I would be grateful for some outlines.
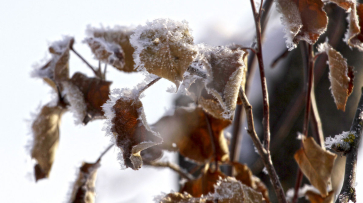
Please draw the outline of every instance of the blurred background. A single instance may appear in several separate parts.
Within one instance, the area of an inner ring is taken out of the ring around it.
[[[2,97],[0,111],[3,115],[1,121],[2,134],[0,138],[0,159],[3,164],[0,170],[0,187],[2,202],[27,202],[31,203],[60,202],[67,202],[78,168],[83,161],[94,162],[100,154],[110,143],[110,138],[101,130],[104,124],[103,120],[93,121],[86,126],[75,125],[72,113],[66,113],[62,119],[59,146],[49,179],[41,180],[36,183],[33,177],[33,162],[26,146],[31,139],[30,121],[41,106],[47,104],[53,97],[51,88],[38,79],[30,78],[33,65],[42,62],[48,56],[48,44],[67,34],[76,38],[74,48],[86,58],[94,67],[98,64],[87,45],[82,43],[87,25],[111,27],[115,25],[136,26],[157,18],[165,18],[188,21],[196,43],[204,43],[212,45],[224,45],[234,43],[250,46],[254,39],[254,25],[249,1],[245,0],[216,1],[164,0],[147,1],[143,0],[125,1],[108,0],[100,1],[71,0],[55,1],[36,0],[30,1],[23,0],[13,1],[0,0],[0,52],[2,68],[0,93]],[[273,4],[264,41],[264,56],[270,99],[273,160],[285,190],[294,186],[296,172],[296,165],[292,157],[301,142],[296,139],[297,132],[302,131],[302,108],[289,108],[295,106],[303,87],[303,71],[300,47],[291,52],[273,68],[269,66],[275,58],[285,51],[284,32],[278,15]],[[178,176],[168,169],[156,169],[145,167],[138,171],[120,170],[116,150],[111,150],[102,160],[96,183],[97,203],[152,202],[154,196],[178,190],[179,186]],[[340,8],[331,5],[325,8],[330,17],[328,33],[319,39],[324,42],[326,36],[335,42],[335,46],[348,60],[348,64],[354,66],[357,73],[353,94],[349,97],[346,112],[337,111],[329,91],[328,71],[322,58],[319,79],[316,79],[316,96],[325,136],[333,136],[349,129],[359,98],[359,90],[362,85],[362,53],[350,49],[341,40],[346,28],[345,15]],[[153,124],[176,104],[180,95],[165,92],[173,84],[163,79],[145,92],[145,96],[142,100],[149,125]],[[243,136],[240,162],[245,163],[269,185],[267,177],[263,172],[252,144],[242,127]],[[108,67],[107,79],[113,81],[111,88],[133,87],[144,78],[138,73],[126,74]],[[256,72],[251,87],[249,97],[254,109],[256,127],[260,135],[262,110],[260,106],[261,94],[258,70]],[[81,71],[89,76],[93,74],[83,62],[71,54],[70,65],[71,76],[74,72]],[[357,191],[363,191],[363,174],[357,173]],[[177,162],[177,154],[168,153],[161,159]],[[363,200],[363,196],[358,192],[358,201]],[[333,40],[329,33],[338,33]],[[362,158],[357,165],[362,169]],[[293,120],[287,118],[289,114]],[[341,24],[341,29],[336,28]]]

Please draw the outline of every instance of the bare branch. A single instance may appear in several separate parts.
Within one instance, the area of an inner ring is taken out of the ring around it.
[[[184,170],[179,167],[179,166],[169,162],[150,162],[148,163],[143,163],[146,165],[157,167],[163,168],[164,167],[170,168],[172,170],[176,172],[182,177],[190,181],[194,179],[194,177],[190,174],[188,173]]]

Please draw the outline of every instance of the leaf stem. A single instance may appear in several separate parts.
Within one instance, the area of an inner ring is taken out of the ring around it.
[[[101,154],[97,160],[96,163],[100,162],[102,157],[115,145],[113,144],[112,144],[108,146]]]
[[[219,170],[218,163],[218,159],[216,149],[215,143],[218,142],[215,139],[214,135],[210,122],[208,114],[203,110],[205,116],[205,120],[207,125],[207,127],[210,138],[213,154],[215,165],[215,171],[218,171]]]
[[[342,188],[338,197],[335,203],[346,203],[350,200],[356,203],[356,191],[355,191],[357,164],[358,151],[360,143],[362,131],[363,121],[362,115],[363,113],[363,86],[361,89],[361,97],[357,107],[356,113],[353,122],[351,126],[350,131],[355,131],[355,137],[354,141],[351,145],[351,151],[347,152],[346,157],[346,162],[344,180]]]
[[[142,92],[143,92],[151,86],[161,79],[161,77],[158,77],[152,81],[148,84],[142,89],[139,91],[139,95],[137,96],[140,96]]]
[[[174,171],[176,172],[182,177],[188,180],[189,181],[193,180],[195,178],[192,175],[185,171],[177,165],[169,162],[152,162],[148,163],[145,163],[145,165],[147,165],[157,167],[165,167],[169,168]]]
[[[248,126],[248,130],[247,131],[255,145],[262,160],[268,172],[270,179],[278,200],[278,202],[283,203],[287,203],[283,189],[280,182],[273,165],[272,166],[272,162],[270,154],[263,146],[255,130],[253,118],[252,107],[248,100],[246,95],[242,88],[240,88],[240,92],[239,95],[243,103],[244,108],[246,112]]]
[[[72,47],[74,46],[70,47],[70,50],[72,50],[85,64],[92,70],[95,75],[95,76],[99,77],[98,73],[97,72],[92,65],[90,65],[77,51]]]

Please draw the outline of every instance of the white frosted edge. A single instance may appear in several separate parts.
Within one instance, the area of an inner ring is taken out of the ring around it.
[[[32,150],[34,143],[34,133],[32,127],[32,126],[34,122],[40,114],[43,106],[40,102],[35,111],[30,113],[30,118],[25,120],[27,124],[28,130],[28,132],[29,138],[28,138],[24,147],[25,147],[25,152],[26,150],[27,154],[31,155]]]
[[[339,145],[339,148],[341,148],[346,151],[348,151],[350,148],[350,144],[344,141],[344,139],[348,137],[350,134],[354,134],[354,136],[356,132],[354,131],[344,131],[340,134],[336,135],[333,137],[327,137],[325,141],[325,145],[327,149],[328,148],[332,149],[332,146],[335,145],[335,146]]]
[[[86,107],[87,107],[85,102],[83,93],[74,85],[70,82],[62,82],[64,89],[62,93],[64,95],[66,95],[66,98],[70,104],[69,110],[70,108],[70,110],[73,114],[75,124],[78,125],[83,124],[83,121],[86,115]]]
[[[105,26],[101,24],[100,27],[94,27],[90,25],[87,25],[86,31],[86,35],[89,37],[94,37],[94,33],[98,32],[99,33],[104,33],[110,35],[110,37],[115,37],[113,38],[121,37],[118,35],[122,34],[122,35],[126,33],[132,32],[134,28],[133,26],[124,26],[116,25],[112,27],[110,26]]]
[[[304,197],[307,191],[311,191],[315,193],[320,194],[319,190],[317,190],[314,186],[305,184],[305,185],[298,190],[298,197],[301,198],[299,197]],[[288,201],[291,201],[293,199],[294,193],[294,188],[290,188],[286,193],[286,197]]]
[[[135,63],[135,69],[139,71],[146,71],[144,64],[140,60],[140,53],[147,47],[155,43],[150,39],[147,38],[142,40],[141,35],[149,31],[154,31],[156,36],[154,37],[163,36],[168,36],[172,41],[176,41],[184,37],[181,31],[186,30],[191,31],[188,25],[188,21],[180,21],[182,22],[172,20],[167,18],[159,18],[161,19],[156,19],[152,21],[148,21],[145,25],[140,25],[135,29],[133,34],[130,37],[130,44],[134,47],[135,51],[133,55]]]

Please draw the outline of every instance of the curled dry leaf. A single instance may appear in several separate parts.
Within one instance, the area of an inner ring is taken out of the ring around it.
[[[106,104],[103,105],[103,110],[108,119],[106,122],[108,125],[106,130],[109,135],[113,136],[115,144],[121,149],[122,153],[123,161],[126,167],[130,167],[135,170],[139,169],[142,165],[141,151],[153,146],[161,143],[162,139],[154,132],[150,129],[147,123],[142,104],[139,98],[139,93],[136,89],[135,91],[127,88],[119,90],[120,89],[113,90],[112,94]]]
[[[95,201],[95,185],[97,173],[97,170],[100,166],[99,162],[93,163],[86,163],[84,162],[80,168],[79,171],[77,179],[73,186],[71,197],[69,202],[72,203],[94,203]]]
[[[204,163],[208,161],[213,155],[212,141],[211,141],[206,121],[205,114],[200,107],[189,107],[187,108],[180,108],[176,109],[174,115],[170,116],[165,116],[159,120],[156,124],[153,125],[153,129],[160,134],[163,139],[163,143],[159,147],[172,151],[176,151],[179,150],[180,154],[195,161]],[[216,148],[216,153],[218,161],[227,161],[229,158],[228,146],[223,133],[223,129],[230,125],[232,121],[218,119],[208,116],[216,142],[214,145]]]
[[[218,181],[215,186],[214,193],[198,198],[185,193],[184,194],[178,193],[171,193],[166,195],[162,197],[157,198],[155,202],[160,203],[168,203],[172,202],[179,203],[210,203],[214,202],[223,203],[235,203],[239,202],[244,203],[264,203],[262,195],[251,188],[245,185],[233,178],[229,177]]]
[[[135,50],[130,43],[130,37],[133,33],[133,29],[126,27],[117,26],[113,28],[96,28],[88,27],[86,31],[89,37],[84,40],[90,47],[96,58],[104,62],[112,65],[119,70],[126,72],[135,72],[134,65],[135,65],[134,61],[133,56]]]
[[[237,163],[233,162],[235,163],[232,163],[235,171],[236,173],[235,178],[242,183],[253,189],[257,192],[260,192],[264,198],[265,202],[268,203],[270,202],[269,197],[268,190],[264,183],[257,177],[255,176],[253,176],[252,172],[248,167],[248,166],[243,164]]]
[[[329,77],[331,84],[331,90],[333,97],[338,109],[345,111],[346,102],[349,96],[353,91],[354,71],[352,66],[348,66],[346,59],[338,52],[331,47],[327,42],[318,45],[318,50],[321,54],[325,52],[328,56],[328,61],[330,72]]]
[[[234,115],[240,86],[244,87],[245,86],[247,70],[247,58],[248,52],[243,50],[229,47],[223,47],[209,48],[207,47],[203,50],[205,59],[204,63],[208,72],[208,75],[205,87],[206,91],[202,91],[201,98],[201,104],[206,111],[218,118],[222,118],[232,120]],[[219,106],[217,102],[220,102]],[[220,112],[222,108],[222,114]]]
[[[320,0],[275,0],[277,6],[277,10],[282,14],[282,23],[285,27],[285,38],[287,38],[286,43],[289,50],[295,49],[300,40],[304,40],[310,44],[315,44],[318,39],[326,30],[328,22],[328,18],[327,15],[323,9],[324,3]]]
[[[62,114],[64,113],[65,109],[59,106],[52,106],[44,105],[32,124],[33,139],[33,143],[31,151],[31,157],[35,159],[37,163],[34,168],[36,181],[48,177],[55,157],[55,153],[58,147],[59,137],[59,127],[61,119]]]
[[[110,86],[112,82],[102,80],[98,78],[90,78],[85,75],[81,73],[77,72],[72,77],[65,85],[65,93],[69,102],[71,106],[71,109],[74,113],[76,118],[76,122],[86,124],[93,119],[104,118],[104,113],[102,110],[102,105],[105,104],[109,97],[110,90]]]
[[[310,182],[314,187],[318,189],[323,197],[326,197],[328,194],[327,188],[330,182],[331,175],[336,155],[332,153],[321,148],[315,141],[312,137],[303,137],[302,140],[303,144],[303,148],[299,149],[295,154],[294,157],[304,175],[308,178]]]
[[[140,26],[136,28],[135,33],[131,37],[131,43],[135,50],[135,54],[134,54],[136,66],[140,70],[145,70],[151,73],[169,80],[175,84],[178,89],[182,80],[184,73],[192,62],[197,53],[197,52],[193,45],[193,37],[191,36],[187,22],[178,22],[167,19],[157,19],[151,22],[147,22],[145,26]]]
[[[182,193],[186,192],[190,194],[194,197],[199,197],[203,195],[207,195],[209,193],[214,191],[215,189],[215,185],[219,179],[227,177],[223,173],[218,170],[214,171],[210,169],[208,164],[207,164],[203,171],[201,176],[197,179],[186,182],[183,187],[182,187],[180,192]]]
[[[49,52],[51,53],[52,58],[44,65],[36,69],[32,72],[32,76],[35,77],[43,78],[45,82],[57,91],[57,86],[60,86],[60,82],[65,81],[69,79],[69,64],[70,52],[69,54],[70,47],[72,47],[74,42],[74,38],[70,37],[64,37],[64,39],[59,41],[53,42],[49,48]]]
[[[330,191],[326,197],[323,197],[319,194],[313,191],[306,191],[305,195],[310,202],[313,203],[333,203],[334,199],[334,191]]]

